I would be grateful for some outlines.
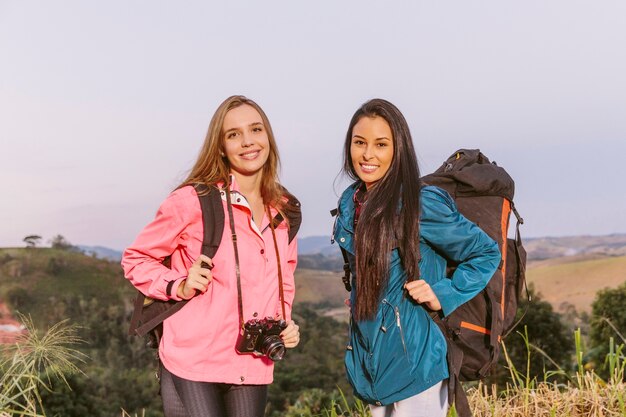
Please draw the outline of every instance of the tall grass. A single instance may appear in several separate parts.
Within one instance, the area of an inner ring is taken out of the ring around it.
[[[77,336],[77,326],[67,324],[67,320],[57,323],[42,335],[38,333],[29,317],[21,316],[20,318],[27,330],[13,345],[0,345],[0,417],[13,416],[23,417],[27,416],[36,417],[45,417],[40,393],[45,389],[50,390],[51,382],[55,379],[59,379],[67,383],[66,375],[81,372],[76,364],[84,362],[86,356],[72,347],[83,341]]]
[[[516,369],[511,360],[503,342],[502,349],[510,374],[510,380],[505,387],[487,386],[481,382],[467,390],[467,394],[474,417],[618,417],[626,417],[626,385],[624,381],[626,374],[625,339],[619,334],[623,344],[617,345],[612,337],[609,342],[609,351],[605,363],[611,373],[608,379],[601,379],[584,361],[584,348],[580,330],[575,330],[575,359],[576,367],[573,373],[569,374],[552,361],[558,370],[545,372],[541,380],[530,376],[531,352],[535,351],[551,361],[547,354],[529,342],[527,328],[522,332],[518,332],[524,341],[527,353],[525,370]],[[323,410],[321,414],[301,414],[308,416],[332,417],[341,416],[365,417],[370,415],[368,407],[359,401],[351,407],[346,402],[339,407],[335,405],[330,409]],[[565,382],[550,382],[550,376],[560,375]],[[457,417],[453,408],[448,412],[448,417]]]
[[[624,381],[626,366],[626,359],[623,353],[624,345],[616,346],[613,338],[610,339],[610,352],[607,356],[606,363],[610,371],[610,377],[606,380],[602,379],[584,364],[584,349],[580,329],[575,334],[576,358],[576,367],[574,375],[570,375],[561,369],[551,373],[547,373],[541,381],[515,369],[503,345],[503,350],[511,375],[511,380],[502,391],[498,392],[495,386],[488,387],[481,383],[476,387],[468,390],[468,396],[475,417],[502,417],[551,416],[568,417],[601,417],[626,416],[626,385]],[[548,377],[555,373],[566,376],[566,383],[548,382]],[[530,350],[539,350],[528,342],[526,330],[523,336],[530,357]]]

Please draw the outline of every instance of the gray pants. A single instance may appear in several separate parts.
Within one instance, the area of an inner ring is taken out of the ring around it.
[[[373,417],[446,417],[448,409],[448,392],[447,379],[436,384],[432,387],[416,395],[400,401],[384,406],[369,405]]]
[[[161,393],[165,417],[263,417],[266,405],[268,385],[240,385],[189,381],[170,373],[165,367],[161,366]]]

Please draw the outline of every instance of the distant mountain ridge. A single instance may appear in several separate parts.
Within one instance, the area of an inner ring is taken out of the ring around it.
[[[524,244],[530,260],[539,260],[578,255],[592,255],[621,256],[626,255],[626,234],[613,234],[604,236],[590,236],[586,235],[565,237],[548,237],[524,239]]]
[[[581,235],[577,236],[555,237],[523,238],[524,244],[527,251],[529,260],[534,261],[571,256],[586,255],[621,256],[626,255],[626,233],[617,233],[612,235],[597,236]],[[342,261],[339,249],[336,244],[331,244],[331,237],[321,235],[298,238],[298,253],[308,268],[315,268],[315,260],[319,259],[321,263],[328,266],[332,269],[341,269]],[[121,261],[122,251],[100,246],[77,245],[79,249],[87,255],[116,262]],[[318,269],[328,269],[324,267]]]
[[[309,237],[298,238],[298,253],[301,255],[311,255],[315,254],[332,255],[336,254],[339,250],[337,246],[331,243],[331,236],[311,236]]]
[[[330,244],[330,236],[310,236],[312,237],[298,238],[298,251],[300,255],[324,254],[325,255],[336,255],[338,251],[338,246]],[[122,257],[123,251],[101,246],[77,245],[76,247],[86,255],[95,257],[99,259],[104,259],[112,261],[120,261]]]
[[[615,256],[626,255],[626,233],[624,234],[614,234],[599,236],[581,235],[577,236],[555,237],[523,238],[524,246],[526,247],[529,257],[533,259],[538,259],[585,254],[598,253]],[[299,238],[298,242],[299,250],[299,254],[306,255],[321,253],[326,255],[339,252],[337,246],[330,243],[330,236],[314,236],[310,237]]]
[[[78,245],[77,247],[86,255],[95,257],[99,259],[103,259],[116,262],[121,260],[123,252],[105,247],[101,246],[94,246]]]

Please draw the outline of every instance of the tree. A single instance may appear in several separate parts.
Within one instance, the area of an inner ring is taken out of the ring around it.
[[[30,236],[26,236],[23,240],[26,244],[28,249],[29,248],[35,248],[40,242],[42,238],[41,236],[37,235],[28,235]]]
[[[63,236],[59,234],[52,238],[50,242],[52,248],[57,249],[66,250],[70,250],[74,249],[74,247],[70,242],[66,240],[64,236]]]
[[[607,354],[609,353],[609,341],[612,336],[617,344],[625,344],[624,336],[626,335],[626,282],[619,287],[612,289],[606,289],[599,291],[592,305],[590,343],[590,357],[602,374],[606,375],[603,365]]]

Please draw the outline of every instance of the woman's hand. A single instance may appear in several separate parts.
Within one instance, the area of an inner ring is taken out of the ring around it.
[[[292,348],[296,347],[299,343],[300,339],[299,326],[295,324],[296,323],[292,320],[288,322],[288,323],[286,328],[281,332],[280,336],[284,343],[286,348]]]
[[[421,304],[425,304],[430,310],[437,311],[441,310],[441,305],[437,297],[433,291],[431,287],[424,279],[419,279],[414,281],[408,282],[404,285],[408,293],[416,302]]]
[[[188,275],[186,279],[182,281],[177,290],[178,297],[187,300],[192,298],[197,294],[206,292],[208,286],[212,279],[211,269],[214,267],[211,259],[205,255],[200,255],[188,270]],[[202,266],[203,262],[207,264],[208,268]]]

